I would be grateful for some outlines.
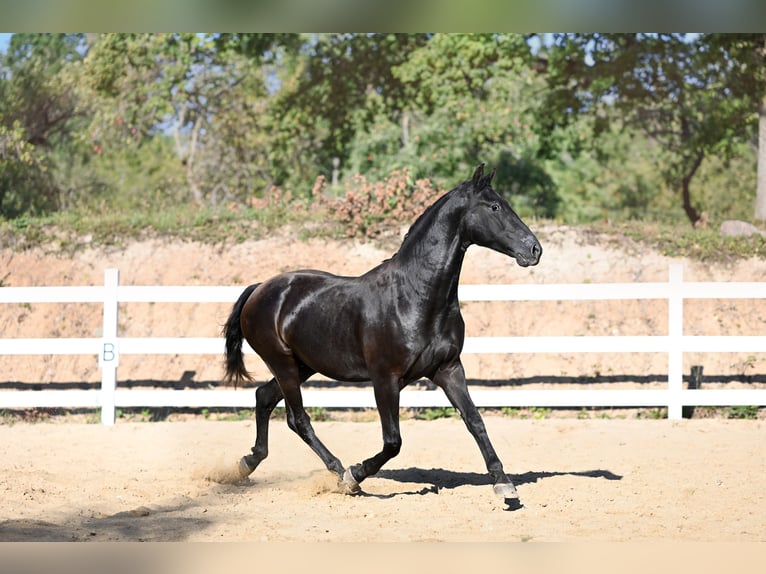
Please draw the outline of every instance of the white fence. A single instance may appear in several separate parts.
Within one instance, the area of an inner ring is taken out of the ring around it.
[[[668,388],[651,390],[476,390],[470,393],[478,407],[520,406],[559,407],[667,407],[669,419],[681,419],[683,406],[709,406],[766,405],[766,389],[683,389],[683,354],[689,352],[766,352],[766,336],[688,336],[683,334],[684,299],[766,299],[766,284],[754,282],[684,282],[682,265],[670,265],[668,282],[641,283],[579,284],[460,285],[458,297],[463,301],[620,300],[655,299],[668,300],[668,334],[648,336],[560,336],[466,337],[464,353],[625,353],[629,352],[668,353]],[[254,407],[253,390],[124,390],[117,386],[117,370],[121,354],[204,354],[223,355],[223,338],[147,338],[119,337],[117,325],[119,303],[135,302],[176,303],[234,303],[243,287],[167,286],[121,286],[117,269],[106,269],[104,286],[34,287],[0,287],[0,303],[103,303],[103,335],[99,338],[40,338],[0,339],[0,355],[95,355],[102,370],[102,384],[99,390],[62,390],[12,391],[0,393],[0,408],[100,408],[103,425],[114,425],[116,407]],[[357,390],[304,390],[304,404],[309,407],[375,407],[371,389]],[[450,406],[442,392],[405,389],[401,395],[401,407],[433,407]],[[246,344],[245,352],[253,352]]]

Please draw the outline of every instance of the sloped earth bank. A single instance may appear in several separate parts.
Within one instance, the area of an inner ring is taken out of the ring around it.
[[[247,285],[295,268],[318,268],[345,275],[358,275],[395,253],[399,239],[391,238],[382,245],[324,239],[299,240],[285,230],[270,238],[223,245],[148,240],[117,248],[89,248],[86,243],[72,256],[49,247],[20,252],[0,250],[0,279],[5,286],[48,285],[102,285],[105,268],[118,268],[123,285]],[[545,250],[540,265],[523,270],[510,258],[476,246],[468,250],[461,280],[463,284],[646,282],[667,280],[669,263],[682,263],[687,281],[766,281],[766,261],[754,258],[730,264],[711,264],[664,257],[626,239],[618,245],[566,226],[536,229]],[[667,302],[640,299],[636,301],[529,302],[467,302],[462,305],[468,336],[549,335],[650,335],[667,333]],[[464,355],[467,376],[478,384],[484,381],[494,384],[568,387],[590,385],[662,386],[667,376],[666,354],[627,353],[610,355],[595,353],[579,354]],[[232,304],[166,304],[136,303],[120,305],[119,335],[129,337],[218,336]],[[11,304],[0,306],[0,331],[3,337],[98,337],[101,331],[102,309],[96,304]],[[101,378],[95,357],[38,355],[28,360],[0,356],[0,385],[4,388],[70,388],[97,384]],[[209,356],[126,356],[121,357],[118,375],[121,386],[206,386],[220,384],[221,359]],[[689,300],[684,309],[686,335],[735,335],[766,334],[766,303],[762,300]],[[683,372],[689,373],[692,365],[703,365],[706,384],[760,384],[766,369],[766,350],[758,354],[687,354]],[[257,357],[248,356],[248,366],[259,380],[270,375]]]
[[[363,482],[364,494],[352,497],[333,492],[334,480],[314,454],[280,421],[273,426],[270,456],[244,484],[218,484],[205,478],[230,468],[252,439],[253,422],[192,421],[147,423],[121,422],[112,428],[77,423],[0,425],[0,541],[345,541],[349,542],[462,541],[669,541],[762,542],[766,540],[766,427],[764,421],[692,420],[521,420],[489,415],[486,425],[497,449],[515,479],[524,507],[510,513],[493,493],[477,448],[460,420],[403,421],[403,451],[376,476]],[[347,465],[360,460],[380,448],[379,425],[371,422],[317,422],[316,431]]]
[[[524,509],[508,513],[492,493],[479,451],[459,419],[403,420],[403,452],[365,485],[363,496],[351,497],[333,493],[334,481],[313,453],[279,420],[273,421],[270,456],[244,484],[220,484],[207,479],[225,474],[253,442],[253,421],[224,422],[193,418],[180,422],[119,422],[111,428],[59,419],[45,424],[0,424],[0,541],[30,540],[295,541],[489,541],[557,540],[656,541],[661,540],[764,541],[766,529],[766,422],[759,420],[694,419],[681,421],[622,419],[562,419],[524,420],[487,415],[488,430],[508,472],[515,475]],[[119,249],[83,249],[74,256],[43,250],[0,252],[0,277],[5,285],[98,285],[106,267],[119,267],[123,285],[245,285],[287,269],[316,266],[342,274],[358,274],[392,254],[397,245],[376,246],[319,239],[303,242],[284,235],[228,246],[144,241]],[[539,232],[545,251],[540,266],[522,270],[505,257],[473,247],[468,253],[463,283],[568,283],[666,280],[670,259],[628,243],[618,248],[570,229],[550,229]],[[661,334],[667,327],[667,307],[661,302],[643,301],[622,303],[466,303],[463,307],[469,335]],[[662,386],[668,358],[660,355],[574,356],[548,354],[537,356],[464,356],[468,375],[479,385],[497,381],[527,386]],[[4,337],[98,337],[102,312],[98,306],[35,304],[0,306],[0,330]],[[126,336],[216,336],[231,305],[134,305],[121,306],[120,333]],[[95,385],[100,378],[95,358],[41,357],[0,357],[2,393],[21,388],[64,388]],[[122,385],[174,386],[218,384],[221,369],[218,357],[123,357],[118,374]],[[684,325],[689,334],[765,334],[763,301],[689,302]],[[347,465],[360,461],[381,448],[378,422],[316,422],[317,433]],[[756,355],[687,357],[685,373],[692,364],[704,364],[706,385],[762,385],[766,352]],[[753,259],[728,266],[683,262],[688,280],[766,281],[766,262]],[[254,356],[248,366],[260,377],[268,376]]]

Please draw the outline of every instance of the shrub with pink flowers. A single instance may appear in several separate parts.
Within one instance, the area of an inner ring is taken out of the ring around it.
[[[387,178],[380,181],[368,181],[363,175],[357,174],[344,184],[342,193],[333,196],[324,177],[320,176],[316,181],[312,191],[312,210],[314,214],[338,223],[346,237],[372,238],[393,227],[412,223],[417,216],[444,191],[437,190],[429,179],[412,180],[406,168],[392,172]]]

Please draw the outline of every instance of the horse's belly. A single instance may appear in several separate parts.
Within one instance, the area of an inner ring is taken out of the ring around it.
[[[358,315],[346,303],[342,298],[323,297],[312,304],[304,304],[285,325],[283,333],[284,341],[299,360],[317,372],[331,378],[343,381],[364,381],[370,379],[364,355],[362,343],[358,335],[360,328]]]
[[[342,381],[357,382],[371,379],[357,340],[328,333],[321,336],[306,336],[306,334],[296,337],[290,345],[292,351],[301,361],[315,371],[330,378]]]

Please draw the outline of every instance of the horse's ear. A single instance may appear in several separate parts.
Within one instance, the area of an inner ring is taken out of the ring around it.
[[[486,178],[486,184],[488,187],[491,183],[496,173],[496,168],[497,167],[493,168]]]
[[[476,168],[472,178],[473,190],[479,190],[485,164],[481,162]]]

